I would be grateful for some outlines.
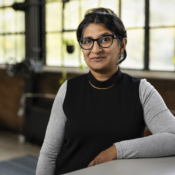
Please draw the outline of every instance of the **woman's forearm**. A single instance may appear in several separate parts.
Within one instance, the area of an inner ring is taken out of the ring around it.
[[[167,133],[161,133],[157,134],[141,138],[130,140],[120,142],[116,143],[115,144],[117,151],[117,159],[134,158],[154,157],[161,157],[166,156],[175,155],[175,134]]]
[[[144,118],[146,125],[149,129],[153,135],[147,137],[135,139],[133,140],[126,140],[118,143],[114,143],[117,149],[117,157],[118,159],[127,158],[150,157],[159,157],[164,156],[175,155],[175,117],[174,117],[166,106],[162,98],[159,94],[154,87],[145,80],[141,80],[140,85],[139,93],[140,95],[140,100],[143,107]]]
[[[67,86],[67,82],[65,82],[61,87],[59,90],[54,102],[53,105],[49,122],[47,128],[45,137],[44,142],[41,149],[39,157],[36,171],[36,175],[54,175],[54,172],[56,167],[56,163],[57,157],[62,147],[64,135],[65,124],[66,120],[67,120],[62,107],[63,105],[64,100],[66,92]]]

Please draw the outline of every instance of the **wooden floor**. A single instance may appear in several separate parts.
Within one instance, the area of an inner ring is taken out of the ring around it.
[[[19,135],[8,132],[2,131],[0,131],[0,161],[7,160],[9,159],[18,157],[26,155],[31,155],[36,156],[38,157],[40,149],[40,146],[36,145],[33,145],[29,143],[20,143],[19,140]]]

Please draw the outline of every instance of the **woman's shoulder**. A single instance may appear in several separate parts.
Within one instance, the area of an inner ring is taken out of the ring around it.
[[[132,75],[127,73],[123,70],[121,70],[122,75],[129,78],[137,79],[141,79],[141,78],[133,76]]]
[[[122,75],[123,79],[127,80],[131,82],[132,80],[132,82],[136,82],[137,83],[138,82],[140,86],[141,89],[150,89],[155,88],[146,80],[148,79],[136,77],[131,75],[124,72],[122,72]]]
[[[129,85],[134,84],[132,85],[137,85],[137,88],[138,86],[140,92],[142,95],[146,95],[147,93],[147,95],[151,93],[151,92],[155,90],[154,86],[151,85],[147,80],[148,79],[143,78],[135,77],[126,73],[122,72],[122,77],[123,81],[127,82]]]
[[[154,87],[154,86],[149,83],[146,79],[141,79],[140,84],[140,88],[139,89],[141,97],[144,98],[147,96],[150,96],[148,95],[154,92],[158,92],[157,91]]]
[[[132,84],[130,83],[135,84],[139,85],[142,79],[137,77],[135,77],[122,71],[121,73],[122,75],[122,80],[127,83]]]

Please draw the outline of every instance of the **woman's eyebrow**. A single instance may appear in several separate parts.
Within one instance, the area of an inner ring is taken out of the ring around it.
[[[99,36],[108,35],[113,35],[111,33],[107,32],[104,33]]]
[[[100,33],[99,37],[106,35],[114,35],[112,33],[106,32],[101,34]],[[93,38],[90,36],[84,36],[86,37],[82,37],[85,38]]]

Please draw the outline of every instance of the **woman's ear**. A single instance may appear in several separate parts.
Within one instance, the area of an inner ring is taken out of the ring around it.
[[[121,55],[124,51],[126,47],[127,42],[127,38],[123,38],[121,45],[120,51]]]
[[[123,44],[124,50],[125,50],[127,42],[127,38],[123,38]]]

